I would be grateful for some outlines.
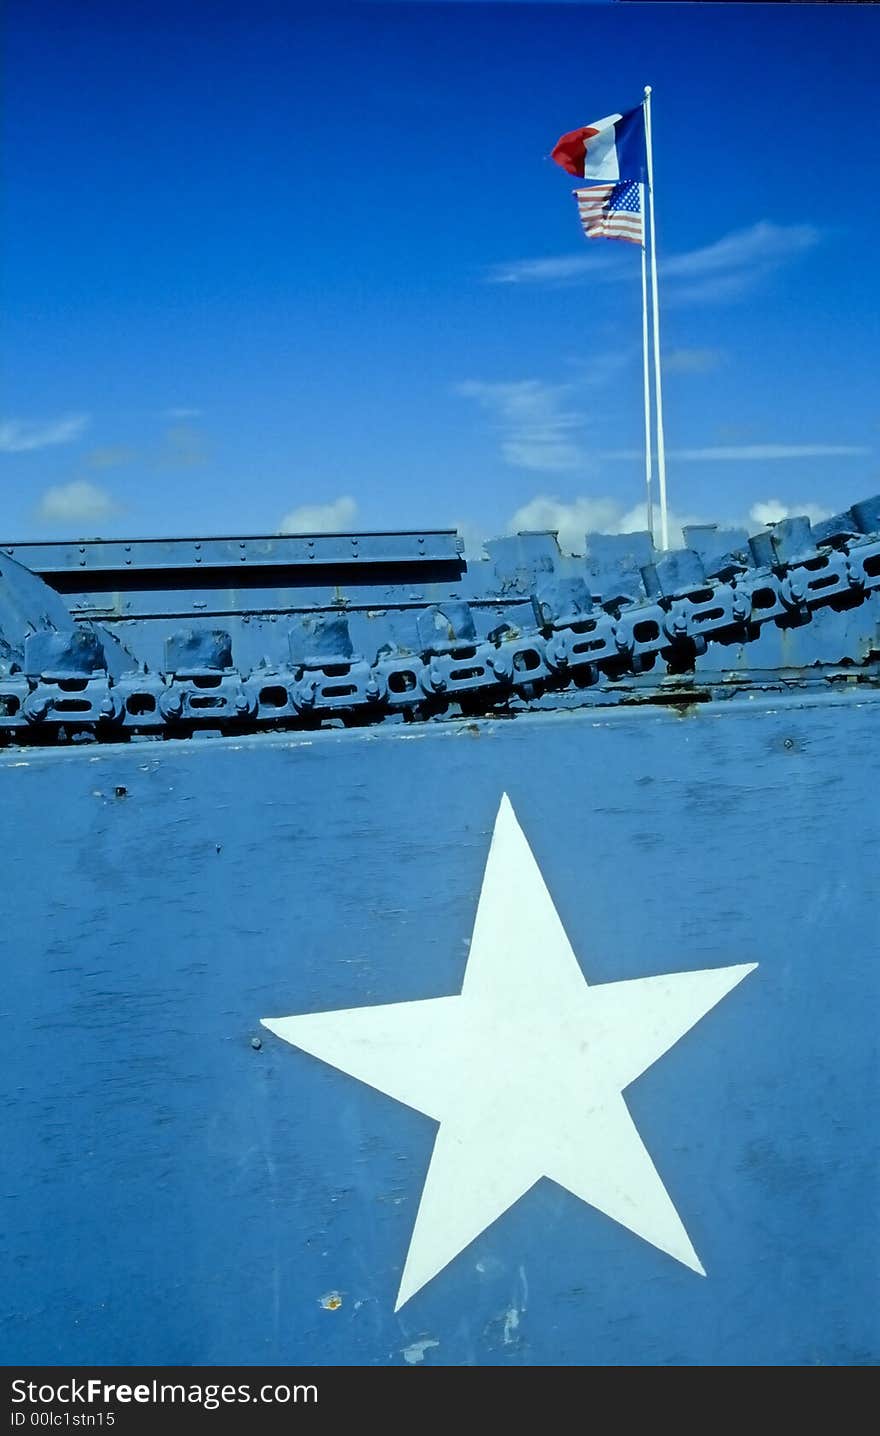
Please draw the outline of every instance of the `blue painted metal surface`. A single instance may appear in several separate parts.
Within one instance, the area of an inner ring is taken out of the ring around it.
[[[876,1095],[878,752],[876,513],[864,503],[818,536],[795,524],[750,544],[735,533],[693,542],[687,557],[657,560],[635,542],[590,542],[587,560],[563,560],[550,536],[523,536],[489,546],[489,559],[439,586],[323,589],[275,619],[247,601],[226,616],[73,619],[58,598],[6,556],[0,680],[1,768],[5,841],[1,931],[4,979],[3,1356],[8,1364],[875,1365],[880,1347]],[[540,1181],[395,1314],[394,1302],[437,1126],[430,1120],[266,1034],[261,1017],[439,997],[460,991],[495,813],[508,791],[572,945],[591,984],[758,961],[748,982],[627,1090],[627,1104],[709,1273],[705,1280],[548,1180]]]
[[[748,539],[701,528],[695,548],[656,554],[646,534],[586,537],[586,558],[563,556],[553,535],[523,535],[489,544],[489,560],[465,565],[453,534],[240,540],[242,560],[257,550],[257,562],[228,588],[234,540],[205,540],[204,555],[193,555],[195,540],[77,545],[77,562],[68,546],[36,545],[30,559],[41,566],[45,604],[32,592],[35,580],[8,555],[30,552],[26,544],[8,549],[4,564],[30,591],[34,634],[22,648],[7,638],[7,662],[0,657],[0,728],[17,742],[102,738],[163,731],[175,736],[207,727],[311,726],[324,720],[352,724],[514,711],[545,700],[573,705],[620,701],[615,683],[632,678],[663,699],[673,678],[731,673],[738,684],[762,661],[752,648],[763,639],[767,664],[783,673],[827,661],[857,665],[870,677],[880,648],[876,622],[880,575],[878,504],[868,499],[813,534],[808,518],[788,519]],[[811,625],[831,613],[823,628],[837,653],[816,652]],[[62,673],[45,669],[48,649],[66,654]],[[41,629],[69,633],[76,625],[80,639],[49,639]],[[298,549],[309,542],[320,562],[312,569]],[[62,592],[69,599],[61,617],[47,617]],[[74,697],[77,682],[90,685],[87,697]]]
[[[317,567],[330,563],[338,565],[388,563],[458,562],[463,545],[453,530],[432,530],[417,532],[354,533],[216,537],[184,539],[86,540],[79,542],[30,542],[2,545],[2,552],[39,574],[73,574],[85,569],[87,573],[133,569],[155,572],[176,571],[189,566],[205,568],[296,566]]]

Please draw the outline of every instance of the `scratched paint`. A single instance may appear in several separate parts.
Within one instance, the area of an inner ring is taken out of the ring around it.
[[[410,1365],[416,1365],[424,1362],[426,1352],[441,1345],[438,1340],[430,1338],[423,1338],[408,1345],[401,1352],[405,1362]]]

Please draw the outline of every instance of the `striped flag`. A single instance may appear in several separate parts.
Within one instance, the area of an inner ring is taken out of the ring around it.
[[[640,184],[631,180],[616,184],[599,184],[573,191],[578,203],[580,219],[585,235],[589,238],[602,238],[623,239],[640,245],[644,245],[644,235]]]

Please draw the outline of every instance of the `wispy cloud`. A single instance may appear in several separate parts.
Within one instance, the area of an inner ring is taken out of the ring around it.
[[[130,447],[122,445],[96,447],[85,455],[85,464],[90,468],[96,470],[103,470],[127,465],[135,461],[138,457],[137,451]]]
[[[710,372],[721,366],[725,359],[723,351],[711,348],[681,347],[669,349],[663,354],[662,369],[664,373],[701,374]]]
[[[204,466],[210,458],[210,447],[202,427],[192,422],[190,417],[199,414],[194,410],[165,411],[167,416],[176,415],[176,421],[165,427],[160,439],[147,447],[137,448],[124,444],[99,446],[86,453],[83,462],[89,470],[102,471],[138,463],[146,464],[151,470],[187,470]]]
[[[535,259],[521,259],[495,265],[488,270],[486,278],[489,283],[500,284],[560,284],[571,283],[598,272],[618,269],[620,257],[612,252],[585,250],[583,253]]]
[[[664,280],[669,282],[667,297],[673,303],[703,303],[732,301],[752,293],[774,272],[819,244],[822,236],[819,228],[808,224],[779,225],[768,221],[760,221],[750,227],[733,232],[709,245],[668,258],[660,264]]]
[[[64,485],[51,487],[44,492],[37,507],[37,516],[46,522],[64,524],[80,521],[102,520],[115,515],[119,507],[108,492],[95,484],[84,480],[76,480]]]
[[[800,459],[818,457],[852,457],[865,456],[871,453],[870,448],[863,446],[817,444],[796,445],[774,444],[756,444],[737,446],[723,446],[692,449],[672,450],[672,457],[688,461],[718,460],[751,461],[762,461],[778,459]]]
[[[569,361],[576,376],[569,384],[572,391],[601,389],[610,385],[631,365],[637,361],[641,366],[641,345],[630,345],[623,340],[618,332],[608,339],[604,347],[598,344],[592,350],[587,360],[580,356]],[[576,402],[581,402],[576,392]]]
[[[348,496],[342,496],[326,504],[304,505],[292,509],[283,516],[279,525],[279,532],[283,534],[344,532],[351,529],[357,518],[358,506],[354,499]]]
[[[598,461],[642,461],[643,451],[638,448],[591,451],[586,442],[589,408],[585,401],[589,389],[607,385],[633,356],[627,351],[610,351],[607,356],[597,355],[596,362],[575,381],[552,383],[537,379],[497,382],[470,380],[456,386],[456,393],[476,401],[488,415],[499,438],[502,457],[510,466],[549,474],[586,472]],[[869,446],[820,443],[742,443],[667,450],[672,461],[712,463],[864,457],[873,452]],[[677,351],[679,372],[704,372],[723,359],[718,350],[685,349]]]
[[[585,419],[572,402],[574,386],[570,384],[550,384],[535,378],[508,382],[465,381],[456,387],[456,392],[465,397],[473,399],[490,415],[500,436],[502,457],[514,467],[548,472],[569,472],[583,468],[587,457],[578,441]]]
[[[667,457],[679,461],[759,461],[812,458],[817,457],[865,457],[873,451],[867,446],[815,444],[796,445],[776,444],[711,446],[702,448],[667,450]],[[643,451],[639,449],[622,449],[602,452],[598,457],[608,460],[631,460],[643,458]]]
[[[208,462],[208,447],[200,430],[187,422],[180,422],[168,428],[165,433],[163,446],[156,460],[157,466],[169,470],[189,469],[202,466]]]
[[[19,453],[72,442],[81,436],[89,425],[90,417],[84,413],[64,415],[54,419],[39,421],[11,419],[0,422],[0,452]]]
[[[668,258],[662,266],[667,277],[698,277],[748,266],[782,262],[803,251],[814,247],[820,240],[820,232],[815,226],[804,224],[780,225],[767,221],[760,221],[749,227],[733,232],[709,245]]]
[[[193,420],[201,418],[203,414],[203,409],[192,407],[171,407],[162,411],[161,417],[173,421],[180,421]]]
[[[743,229],[732,232],[707,245],[660,259],[664,304],[728,302],[752,293],[775,271],[821,243],[822,231],[812,224],[780,224],[763,219]],[[522,259],[492,266],[485,275],[488,283],[559,285],[590,281],[596,276],[612,282],[632,277],[632,268],[618,249],[602,246],[598,252],[592,250],[541,259]]]

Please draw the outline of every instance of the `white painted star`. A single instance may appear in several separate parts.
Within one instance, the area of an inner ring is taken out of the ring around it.
[[[627,1108],[622,1092],[758,965],[748,964],[587,986],[531,850],[505,794],[496,819],[461,995],[265,1020],[262,1024],[288,1042],[440,1122],[395,1306],[397,1310],[545,1175],[699,1274],[706,1274]]]

